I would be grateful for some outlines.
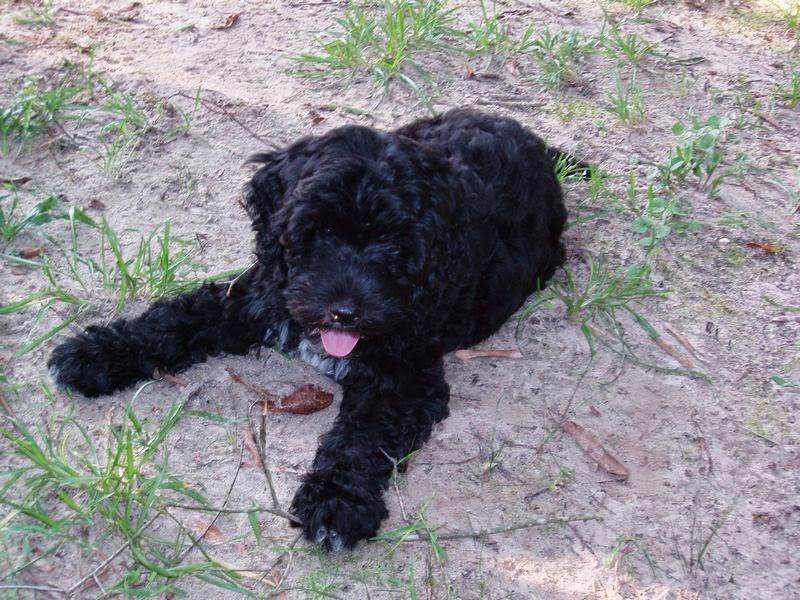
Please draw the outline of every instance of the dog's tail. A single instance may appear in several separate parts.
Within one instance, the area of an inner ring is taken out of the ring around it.
[[[590,164],[579,159],[571,153],[566,152],[554,147],[547,147],[547,154],[552,161],[554,171],[559,180],[576,177],[584,179],[590,180],[593,168]]]

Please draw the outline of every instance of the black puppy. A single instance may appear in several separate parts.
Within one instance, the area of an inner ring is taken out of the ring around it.
[[[479,342],[497,330],[533,291],[542,288],[565,258],[559,239],[567,218],[553,163],[563,156],[513,120],[468,110],[454,110],[434,118],[419,120],[390,133],[349,125],[318,136],[304,138],[285,149],[253,158],[262,165],[249,184],[246,202],[256,233],[257,263],[230,288],[213,284],[153,305],[137,319],[118,319],[106,327],[94,327],[56,347],[49,364],[58,383],[90,396],[110,393],[159,372],[177,372],[205,358],[225,353],[243,354],[260,345],[275,346],[311,362],[341,383],[345,394],[332,430],[323,435],[311,469],[294,497],[292,509],[302,522],[306,536],[330,550],[353,547],[358,540],[373,536],[388,513],[382,495],[393,469],[392,460],[406,456],[427,441],[433,425],[448,415],[449,388],[443,376],[443,354]]]

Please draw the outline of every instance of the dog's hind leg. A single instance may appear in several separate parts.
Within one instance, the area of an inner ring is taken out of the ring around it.
[[[384,518],[389,515],[382,496],[395,466],[404,471],[406,464],[403,459],[420,447],[429,437],[434,424],[448,415],[449,388],[444,379],[441,359],[434,367],[420,368],[407,364],[370,366],[357,365],[343,381],[344,395],[340,412],[331,431],[322,437],[312,468],[294,497],[291,510],[302,520],[306,538],[321,544],[327,550],[351,549],[359,540],[374,536]]]
[[[55,349],[48,364],[59,386],[71,388],[87,396],[106,394],[152,376],[156,373],[178,372],[197,362],[222,353],[242,354],[264,342],[270,328],[277,329],[277,324],[288,318],[262,273],[259,264],[228,289],[226,285],[206,284],[194,291],[154,303],[146,312],[134,319],[117,319],[105,327],[92,326],[80,335],[64,342]]]

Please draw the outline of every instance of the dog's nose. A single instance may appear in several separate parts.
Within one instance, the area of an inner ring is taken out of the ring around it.
[[[353,304],[348,302],[337,302],[331,305],[330,310],[331,319],[335,322],[341,325],[352,325],[357,319],[357,311]]]

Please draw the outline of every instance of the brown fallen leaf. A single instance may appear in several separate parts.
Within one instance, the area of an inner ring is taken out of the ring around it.
[[[333,394],[311,384],[304,385],[288,395],[281,397],[268,391],[245,380],[233,369],[227,368],[230,378],[257,394],[261,399],[258,403],[268,412],[279,412],[297,414],[310,414],[327,408],[333,401]]]
[[[686,335],[672,327],[666,324],[665,330],[671,335],[695,358],[701,362],[707,362],[704,355],[694,347],[692,343]]]
[[[573,437],[579,447],[593,460],[601,467],[610,473],[623,478],[629,477],[629,470],[617,459],[607,451],[595,437],[581,426],[574,422],[567,420],[561,424],[564,431]]]
[[[317,125],[325,121],[325,117],[324,117],[320,115],[314,115],[311,120],[313,125]]]
[[[683,367],[687,369],[691,369],[695,367],[692,361],[661,337],[651,339],[653,342],[673,358]]]
[[[29,259],[35,258],[41,255],[41,249],[33,247],[28,247],[20,250],[20,255],[22,258]]]
[[[201,537],[213,542],[222,542],[226,540],[226,538],[220,530],[215,525],[206,523],[199,519],[195,519],[189,524],[189,528]]]
[[[234,13],[229,15],[226,19],[224,23],[217,25],[211,27],[212,30],[223,30],[228,29],[234,26],[238,21],[240,17],[240,13]]]
[[[279,403],[273,404],[268,404],[266,409],[270,412],[283,412],[295,414],[310,414],[324,409],[331,405],[333,401],[333,394],[322,389],[312,384],[307,384],[302,386],[290,394],[282,398]]]
[[[261,467],[262,463],[259,450],[255,438],[253,430],[248,428],[244,431],[242,436],[244,447],[247,451],[249,458],[242,461],[242,467]]]
[[[770,254],[777,253],[783,250],[785,246],[781,244],[759,243],[761,242],[750,241],[745,244],[747,248],[758,249]]]
[[[513,359],[523,358],[523,355],[516,349],[463,349],[455,352],[456,357],[462,360],[466,361],[478,358],[515,358]]]
[[[0,392],[0,405],[3,409],[10,417],[15,418],[16,416],[13,410],[8,402],[2,392]]]

